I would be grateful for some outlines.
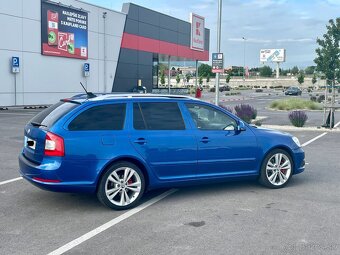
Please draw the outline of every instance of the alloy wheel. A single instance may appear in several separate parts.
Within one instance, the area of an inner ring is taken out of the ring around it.
[[[271,156],[266,165],[266,176],[268,180],[271,184],[276,186],[280,186],[287,182],[290,176],[292,171],[291,162],[287,155],[286,155],[282,153],[277,153],[272,156]]]
[[[126,206],[134,202],[139,195],[142,189],[141,178],[137,172],[133,169],[129,167],[120,167],[111,172],[106,180],[105,187],[105,193],[108,200],[115,205],[121,207]]]

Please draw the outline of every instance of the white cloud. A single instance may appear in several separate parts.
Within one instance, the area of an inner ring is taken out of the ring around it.
[[[273,41],[271,40],[262,39],[252,38],[246,38],[246,42],[249,43],[247,42],[256,43],[270,43]],[[229,38],[226,40],[233,42],[242,42],[244,41],[243,38]]]
[[[314,42],[315,40],[316,39],[308,38],[301,38],[297,39],[291,38],[284,38],[286,39],[281,39],[275,40],[279,43],[283,43],[298,42],[304,43],[305,42]]]

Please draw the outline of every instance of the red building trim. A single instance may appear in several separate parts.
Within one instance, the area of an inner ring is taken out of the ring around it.
[[[209,51],[206,50],[202,51],[196,51],[191,49],[190,46],[185,46],[154,39],[144,37],[127,33],[123,33],[123,36],[121,46],[123,48],[132,49],[136,50],[156,53],[168,55],[173,56],[181,57],[193,60],[208,61],[209,59]]]

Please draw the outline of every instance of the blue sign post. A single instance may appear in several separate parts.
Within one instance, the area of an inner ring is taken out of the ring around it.
[[[20,71],[20,62],[19,57],[12,57],[11,65],[12,69],[12,73],[19,73]]]
[[[90,76],[90,63],[84,63],[83,68],[84,76],[86,77]]]
[[[223,53],[212,53],[212,72],[215,73],[223,73],[224,69],[223,71]]]

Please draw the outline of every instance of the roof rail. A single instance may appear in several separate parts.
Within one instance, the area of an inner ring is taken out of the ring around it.
[[[155,94],[109,94],[105,95],[102,95],[105,97],[102,99],[108,99],[121,97],[136,98],[169,98],[186,99],[197,99],[192,97],[184,95],[173,95]]]

